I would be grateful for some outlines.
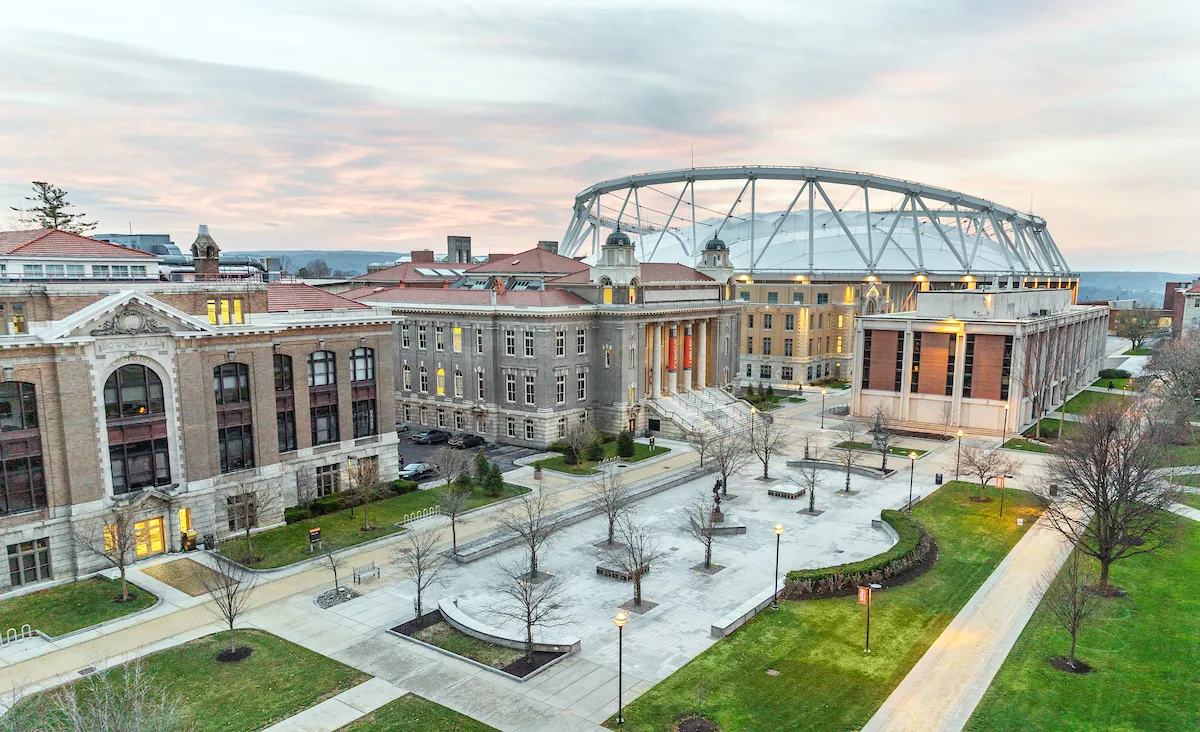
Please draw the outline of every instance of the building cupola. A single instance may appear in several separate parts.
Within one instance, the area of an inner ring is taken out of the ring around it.
[[[199,277],[216,277],[219,273],[219,267],[220,249],[209,233],[208,225],[199,225],[198,235],[191,248],[195,274]]]

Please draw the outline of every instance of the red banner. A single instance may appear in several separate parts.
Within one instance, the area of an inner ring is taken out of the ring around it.
[[[869,599],[871,591],[869,587],[862,586],[858,586],[858,604],[863,605],[869,604]]]
[[[693,366],[693,339],[691,326],[685,326],[684,331],[683,354],[683,365],[684,369],[691,369]]]
[[[667,367],[669,372],[674,372],[677,368],[677,339],[676,328],[673,327],[669,329],[668,344],[668,354]]]

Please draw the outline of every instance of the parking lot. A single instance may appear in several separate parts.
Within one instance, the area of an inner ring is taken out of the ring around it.
[[[502,472],[506,472],[517,467],[513,461],[536,454],[541,451],[530,448],[501,444],[487,443],[484,448],[485,454],[489,460],[497,462]],[[410,436],[421,430],[415,429],[399,435],[398,450],[405,464],[424,462],[428,462],[433,453],[445,446],[444,444],[430,445],[423,445],[412,442]],[[470,449],[469,452],[474,453],[476,449]]]

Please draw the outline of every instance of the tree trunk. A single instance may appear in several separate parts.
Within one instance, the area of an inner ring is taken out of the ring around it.
[[[981,481],[981,486],[980,499],[982,500],[986,499],[986,481]]]
[[[416,618],[419,620],[422,615],[422,607],[421,592],[418,586],[416,597]]]
[[[251,537],[251,528],[249,518],[246,519],[245,536],[247,544],[246,557],[245,563],[248,568],[252,564],[253,560]]]
[[[455,518],[452,518],[452,555],[457,553],[456,523]]]
[[[1077,631],[1073,631],[1071,634],[1071,641],[1068,661],[1071,668],[1075,668],[1075,655]]]
[[[635,606],[640,606],[642,602],[641,595],[641,575],[640,571],[635,573],[633,578],[634,582],[634,602]]]
[[[765,459],[762,461],[763,465],[763,476],[762,476],[764,480],[769,478],[768,471],[769,459]]]
[[[335,582],[335,592],[339,586],[338,575],[336,565],[332,566]]]
[[[881,471],[882,472],[886,473],[886,468],[888,452],[888,448],[884,447],[881,451],[882,456]]]
[[[847,465],[846,473],[845,490],[847,494],[850,492],[850,486],[851,466]]]
[[[369,531],[371,528],[369,521],[369,496],[365,497],[364,504],[364,522],[363,529]]]
[[[1097,585],[1098,589],[1107,589],[1109,580],[1109,571],[1111,560],[1106,561],[1102,559],[1100,561],[1101,569]]]
[[[810,486],[809,491],[810,496],[809,501],[809,512],[811,515],[814,511],[815,501],[815,488]]]
[[[125,565],[122,563],[120,567],[121,589],[121,601],[125,603],[129,599]]]
[[[537,571],[537,560],[536,551],[531,551],[531,560],[530,580],[531,582],[536,575]]]
[[[609,546],[612,546],[614,542],[614,532],[615,524],[614,517],[610,514],[608,521],[608,537],[607,541]]]
[[[711,537],[707,543],[706,541],[705,561],[704,568],[708,570],[711,566]]]
[[[231,653],[236,652],[236,641],[235,636],[234,625],[232,621],[230,623],[230,640],[231,644],[230,649]]]
[[[526,661],[532,664],[534,660],[533,637],[532,634],[533,623],[527,621],[526,634],[525,655]]]

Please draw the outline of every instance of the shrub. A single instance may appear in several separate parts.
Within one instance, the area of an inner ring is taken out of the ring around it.
[[[460,490],[468,490],[471,488],[472,480],[470,475],[465,471],[458,474],[454,480],[455,486]]]
[[[481,448],[476,454],[474,460],[475,476],[477,480],[482,483],[487,477],[490,471],[490,464]]]
[[[602,444],[606,444],[611,443],[618,440],[618,436],[614,435],[610,433],[601,433],[599,437],[599,442]]]
[[[882,581],[902,573],[918,565],[936,551],[936,545],[931,537],[919,523],[903,512],[891,510],[883,510],[880,517],[895,530],[899,537],[898,542],[888,551],[862,561],[822,568],[791,571],[787,573],[783,596],[793,599],[826,596],[840,596],[853,593],[857,586]]]
[[[752,384],[747,386],[746,391],[746,396],[753,397],[755,394],[754,386]]]
[[[544,460],[538,460],[534,462],[533,466],[535,470],[539,471],[543,470],[544,466]]]
[[[569,444],[564,441],[560,440],[550,444],[548,448],[550,451],[557,452],[562,454],[566,463],[570,465],[574,465],[578,463],[579,459],[575,452]]]
[[[627,430],[620,432],[618,439],[617,453],[620,457],[631,458],[635,456],[635,445],[633,433]]]
[[[307,508],[300,506],[293,506],[284,509],[284,519],[287,524],[291,524],[311,517],[311,513]]]
[[[391,482],[391,490],[396,495],[403,495],[418,489],[418,483],[414,481],[402,479],[396,479]]]
[[[315,499],[309,504],[308,509],[311,516],[317,516],[324,515],[336,512],[342,508],[342,502],[339,494],[333,494]]]
[[[483,485],[486,494],[490,497],[495,497],[501,495],[504,489],[504,480],[498,464],[493,462],[490,466],[488,473]]]
[[[600,442],[593,442],[585,449],[585,458],[590,461],[597,462],[601,461],[605,459],[605,452],[603,446]]]
[[[1103,369],[1099,371],[1098,377],[1102,379],[1109,379],[1128,378],[1132,375],[1129,371],[1122,369]]]
[[[769,397],[773,397],[774,393],[773,386],[769,385],[766,388],[765,396]]]

